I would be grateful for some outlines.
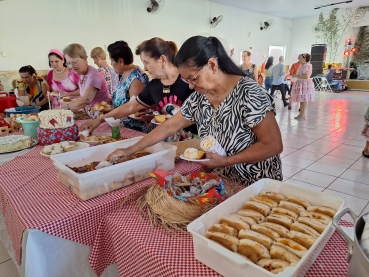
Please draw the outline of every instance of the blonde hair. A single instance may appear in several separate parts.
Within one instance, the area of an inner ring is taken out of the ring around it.
[[[71,44],[68,45],[68,46],[64,48],[63,53],[65,55],[67,55],[72,58],[79,58],[87,60],[87,56],[88,57],[85,49],[82,45],[75,43]]]
[[[90,53],[91,58],[99,57],[100,59],[105,60],[106,60],[106,52],[100,47],[96,47],[91,50],[91,55]]]

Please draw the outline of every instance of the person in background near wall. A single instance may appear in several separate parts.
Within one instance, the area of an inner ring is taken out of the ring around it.
[[[80,76],[67,67],[66,62],[64,56],[62,52],[56,49],[51,49],[48,55],[49,65],[52,69],[48,74],[46,80],[48,87],[48,91],[58,93],[60,97],[69,96],[67,97],[79,96],[79,89],[78,84]],[[52,100],[52,108],[54,109],[60,106],[59,97],[55,96],[50,96]]]
[[[299,55],[299,60],[300,66],[298,69],[297,74],[292,74],[292,77],[297,78],[297,80],[294,84],[292,88],[290,100],[291,98],[293,102],[300,102],[300,114],[294,118],[300,121],[305,119],[306,106],[307,102],[311,102],[315,101],[315,89],[313,81],[310,77],[312,73],[312,66],[310,62],[310,54],[306,53]]]
[[[255,64],[252,64],[250,61],[251,56],[251,52],[247,51],[243,51],[242,54],[242,60],[243,62],[241,66],[239,67],[243,70],[247,77],[248,77],[256,81],[258,80],[258,71]]]
[[[119,78],[117,74],[114,70],[113,68],[109,67],[109,66],[106,60],[106,54],[104,50],[100,47],[96,47],[91,50],[91,57],[94,61],[95,65],[99,66],[98,67],[97,71],[98,70],[104,78],[108,86],[108,89],[111,96],[113,95],[116,86],[117,86]]]
[[[17,81],[18,96],[29,96],[30,100],[30,104],[34,106],[39,106],[41,107],[40,111],[47,110],[50,108],[48,99],[47,90],[48,89],[47,84],[43,77],[37,75],[36,71],[31,65],[27,65],[20,68],[19,70],[20,76],[23,80]]]
[[[336,72],[336,69],[331,66],[333,65],[328,65],[328,74],[325,75],[325,77],[327,80],[329,85],[334,87],[335,92],[339,92],[341,89],[341,81],[339,80],[333,80],[334,73]]]
[[[290,69],[289,72],[289,73],[291,76],[297,74],[297,71],[300,66],[300,63],[298,62],[292,64]],[[289,100],[289,104],[288,109],[291,110],[292,108],[292,101],[290,97]],[[291,79],[291,83],[290,90],[292,91],[293,84],[294,84],[292,80]],[[290,94],[291,96],[291,93]]]
[[[282,99],[284,104],[284,107],[288,106],[288,102],[286,101],[285,92],[284,79],[285,75],[284,66],[283,61],[284,63],[284,57],[282,56],[279,57],[279,62],[277,65],[273,66],[272,70],[273,80],[271,92],[272,97],[274,97],[274,91],[277,89],[279,89],[282,95]]]
[[[81,97],[75,99],[68,103],[62,105],[61,108],[76,111],[80,109],[83,109],[93,118],[100,116],[100,112],[95,112],[92,108],[94,104],[104,102],[111,103],[111,99],[106,81],[98,71],[93,67],[88,65],[87,56],[85,49],[81,44],[74,43],[67,46],[63,51],[67,64],[75,73],[80,75],[79,88]]]
[[[2,83],[1,82],[0,80],[0,92],[4,92],[4,87]]]
[[[369,106],[364,117],[365,123],[364,130],[363,128],[362,135],[367,139],[366,144],[362,153],[364,157],[369,159]]]
[[[265,67],[265,88],[268,93],[269,93],[269,89],[271,89],[273,84],[273,79],[272,70],[273,66],[274,58],[273,56],[269,57],[268,58]]]

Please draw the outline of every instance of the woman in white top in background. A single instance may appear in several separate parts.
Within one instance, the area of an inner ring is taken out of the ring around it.
[[[265,77],[265,82],[264,80],[265,85],[265,89],[269,94],[269,89],[271,89],[272,88],[273,78],[272,72],[273,64],[274,57],[272,56],[270,57],[268,57],[265,67],[265,73],[264,71]]]

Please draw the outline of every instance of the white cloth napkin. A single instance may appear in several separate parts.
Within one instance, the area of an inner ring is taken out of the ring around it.
[[[102,161],[94,168],[99,169],[113,165],[111,163],[105,160]]]

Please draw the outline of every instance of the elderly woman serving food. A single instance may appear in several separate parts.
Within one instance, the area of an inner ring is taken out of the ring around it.
[[[225,156],[209,152],[206,156],[209,160],[201,164],[211,168],[223,168],[223,174],[227,177],[243,184],[248,185],[262,178],[269,178],[279,180],[283,179],[282,175],[281,162],[279,155],[283,149],[280,131],[275,118],[275,109],[272,97],[253,80],[247,78],[240,68],[236,66],[228,56],[219,40],[214,37],[195,36],[187,40],[183,45],[176,56],[175,63],[182,77],[195,92],[185,101],[181,108],[181,112],[176,114],[172,119],[162,124],[135,144],[127,148],[114,150],[107,158],[110,162],[117,161],[122,162],[130,158],[133,153],[146,148],[162,140],[178,130],[196,123],[198,127],[198,133],[201,139],[211,135],[225,151]]]

